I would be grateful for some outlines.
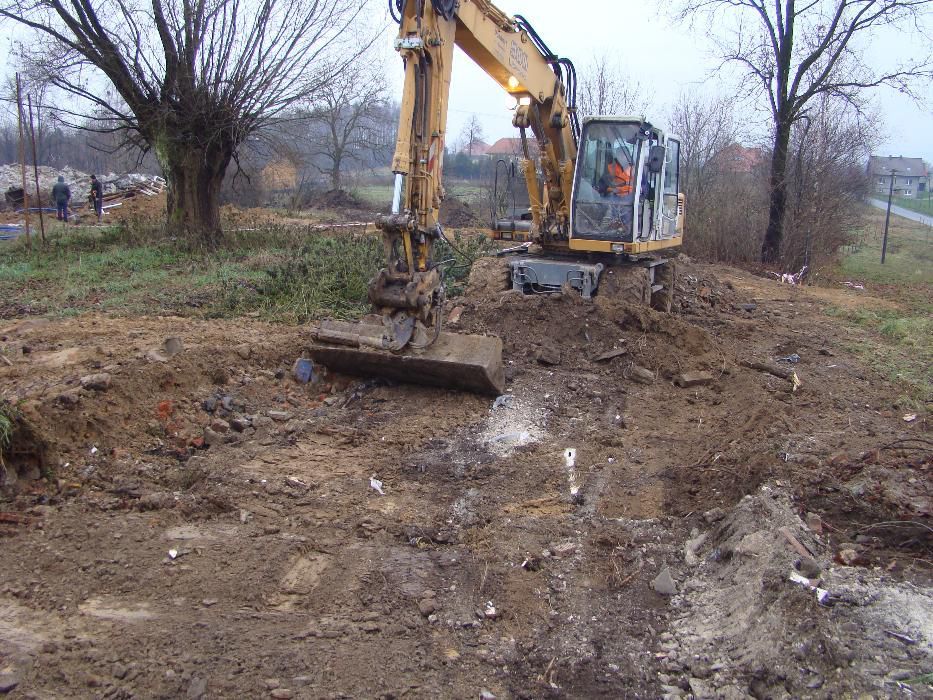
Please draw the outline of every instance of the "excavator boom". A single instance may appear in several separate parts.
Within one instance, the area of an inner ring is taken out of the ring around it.
[[[395,43],[405,65],[405,79],[396,146],[392,162],[395,182],[391,212],[377,218],[376,224],[383,237],[386,266],[369,285],[369,298],[382,321],[352,324],[322,323],[312,332],[316,342],[311,351],[318,360],[339,371],[380,375],[411,382],[445,386],[486,393],[501,393],[504,386],[502,367],[502,344],[499,338],[442,333],[441,328],[445,293],[442,264],[434,259],[434,244],[445,236],[439,221],[439,208],[444,195],[442,177],[453,52],[456,44],[518,101],[514,120],[525,140],[529,127],[550,156],[544,168],[550,201],[539,201],[535,208],[537,223],[567,230],[576,140],[573,116],[567,107],[561,65],[521,18],[511,18],[487,0],[395,0],[400,30]],[[543,220],[549,211],[550,224]]]

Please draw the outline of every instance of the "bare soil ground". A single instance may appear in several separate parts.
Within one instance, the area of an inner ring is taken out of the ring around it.
[[[511,398],[501,400],[324,374],[315,383],[298,384],[289,371],[308,340],[304,330],[250,321],[88,317],[7,321],[0,330],[2,395],[21,406],[22,416],[6,468],[20,477],[0,496],[0,690],[11,697],[309,697],[538,698],[547,697],[909,697],[929,695],[933,653],[933,596],[930,592],[930,431],[925,411],[906,422],[899,387],[850,350],[865,332],[824,314],[827,303],[867,303],[855,290],[813,293],[728,268],[683,264],[672,316],[626,305],[605,294],[588,303],[572,296],[524,297],[501,291],[502,269],[484,261],[462,299],[459,330],[503,337]],[[674,382],[686,372],[708,372],[706,383],[684,389]],[[751,367],[747,363],[795,371],[799,383]],[[789,579],[794,572],[825,593]]]

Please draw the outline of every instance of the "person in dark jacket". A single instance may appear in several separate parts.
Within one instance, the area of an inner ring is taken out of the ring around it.
[[[65,182],[63,176],[58,176],[58,180],[52,188],[52,200],[55,202],[57,211],[57,220],[68,222],[68,208],[71,197],[71,192],[69,187]]]
[[[91,189],[89,199],[94,208],[99,224],[102,220],[103,202],[103,190],[101,182],[92,173],[91,178]]]

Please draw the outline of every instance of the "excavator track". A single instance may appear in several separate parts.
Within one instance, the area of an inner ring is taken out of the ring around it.
[[[312,358],[332,371],[354,375],[383,377],[401,382],[443,387],[489,395],[503,394],[505,382],[502,358],[502,341],[497,337],[440,332],[436,341],[422,349],[407,348],[402,352],[393,352],[376,347],[383,333],[383,326],[375,323],[325,321],[312,330],[312,336],[315,340],[310,349]]]

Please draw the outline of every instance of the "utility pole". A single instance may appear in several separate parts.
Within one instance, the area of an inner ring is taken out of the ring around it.
[[[19,73],[16,73],[16,90],[18,110],[19,138],[19,152],[21,168],[21,176],[23,192],[23,199],[26,243],[28,248],[31,249],[30,225],[29,210],[29,198],[27,189],[24,127],[23,123],[24,119],[24,113],[22,101],[21,83]]]
[[[888,231],[891,207],[896,170],[891,169],[891,179],[887,208],[883,238],[881,260],[881,264],[885,263],[887,241],[888,235]]]
[[[37,160],[37,154],[35,130],[33,123],[33,115],[32,110],[31,95],[27,94],[29,128],[32,150],[36,191],[37,204],[39,216],[41,237],[43,247],[46,242],[45,236],[44,215],[42,205],[42,196],[40,188]]]

